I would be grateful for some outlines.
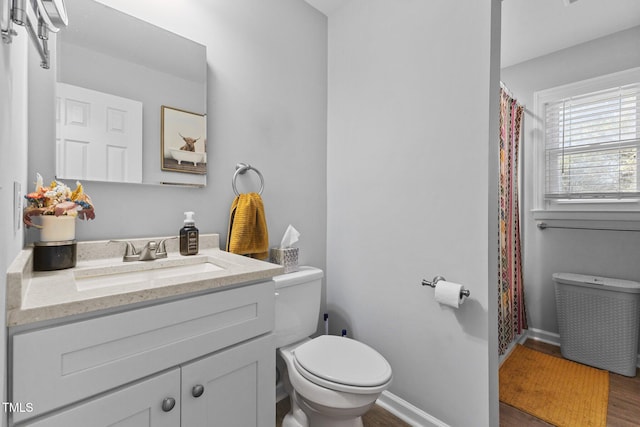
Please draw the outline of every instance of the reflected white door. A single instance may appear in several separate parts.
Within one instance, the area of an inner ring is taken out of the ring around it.
[[[56,111],[57,127],[56,137],[57,151],[56,176],[60,178],[75,179],[142,183],[142,103],[137,101],[63,83],[57,83]]]

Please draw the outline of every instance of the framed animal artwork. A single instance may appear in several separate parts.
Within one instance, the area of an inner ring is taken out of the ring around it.
[[[207,165],[206,142],[206,116],[204,115],[162,105],[161,110],[161,170],[197,174],[206,174]]]

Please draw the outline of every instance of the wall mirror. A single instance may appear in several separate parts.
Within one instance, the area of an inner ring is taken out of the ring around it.
[[[207,67],[205,46],[109,7],[99,2],[86,0],[66,0],[70,25],[56,36],[56,177],[65,179],[154,184],[176,184],[202,186],[206,185],[206,83]],[[196,117],[201,125],[182,128],[180,122],[164,123],[162,113],[167,107],[176,111],[187,112],[189,117]],[[182,167],[167,168],[162,165],[180,163]],[[192,163],[190,168],[184,159]]]

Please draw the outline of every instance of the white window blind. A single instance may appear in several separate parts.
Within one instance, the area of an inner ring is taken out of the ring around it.
[[[546,160],[545,199],[570,199],[635,198],[640,197],[640,190],[638,168],[638,153],[640,146],[640,83],[635,83],[545,103],[545,154]]]

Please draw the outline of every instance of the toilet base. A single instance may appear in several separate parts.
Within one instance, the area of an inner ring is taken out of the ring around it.
[[[295,400],[293,396],[289,396],[291,409],[285,416],[282,423],[282,427],[305,427],[309,426],[309,421],[307,416],[302,410],[297,403],[294,403]]]
[[[291,405],[291,409],[285,416],[282,423],[282,427],[363,427],[363,423],[361,415],[367,412],[375,403],[375,402],[363,408],[341,409],[323,407],[315,408],[313,403],[302,398],[294,391],[290,397]]]

